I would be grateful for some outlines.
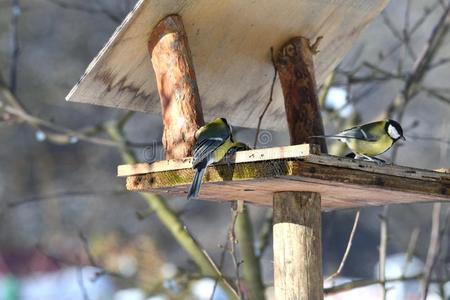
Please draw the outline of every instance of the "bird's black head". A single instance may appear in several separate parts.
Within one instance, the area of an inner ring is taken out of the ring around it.
[[[233,127],[231,127],[230,123],[229,125],[227,119],[223,118],[220,118],[220,121],[221,119],[223,123],[227,126],[231,133],[232,131],[233,133]]]
[[[385,130],[388,135],[395,141],[400,140],[398,139],[406,140],[404,136],[403,135],[403,130],[401,126],[397,121],[393,120],[387,120],[386,124],[385,125]]]
[[[231,126],[230,126],[225,118],[220,118],[220,119],[227,127],[231,128]]]

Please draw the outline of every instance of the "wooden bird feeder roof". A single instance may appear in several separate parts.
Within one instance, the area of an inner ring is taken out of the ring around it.
[[[273,201],[273,193],[279,191],[309,191],[321,193],[323,210],[406,203],[450,200],[450,174],[446,173],[393,165],[380,166],[374,163],[320,154],[317,146],[305,144],[299,145],[237,152],[231,163],[220,163],[209,167],[206,172],[199,196],[203,200],[223,201],[242,200],[256,204],[271,206]],[[144,163],[132,165],[123,165],[118,167],[118,176],[127,176],[127,189],[133,191],[146,191],[166,195],[185,197],[194,175],[190,157],[182,160],[172,160],[158,161],[150,164]]]
[[[323,35],[315,62],[317,85],[321,84],[329,73],[342,59],[349,50],[362,30],[387,4],[388,0],[319,1],[313,0],[215,1],[213,5],[209,0],[170,0],[160,1],[140,0],[118,28],[108,42],[91,63],[80,81],[67,96],[66,100],[154,113],[161,113],[155,78],[147,48],[147,41],[155,25],[166,16],[172,14],[179,14],[182,18],[187,33],[197,77],[201,100],[206,119],[218,116],[225,116],[234,126],[256,127],[256,120],[261,113],[268,98],[273,71],[270,59],[270,46],[276,50],[292,36],[303,36],[313,40]],[[268,129],[280,129],[285,127],[285,115],[281,90],[276,86],[274,101],[266,115],[263,126]]]

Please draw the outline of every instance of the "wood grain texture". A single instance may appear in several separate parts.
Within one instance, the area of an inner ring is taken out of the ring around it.
[[[193,64],[187,38],[181,18],[174,14],[163,19],[154,29],[148,42],[148,48],[156,78],[158,92],[160,99],[162,116],[164,128],[162,141],[165,149],[165,154],[167,159],[176,158],[181,158],[190,156],[195,142],[194,134],[204,123],[203,116]]]
[[[270,47],[279,48],[291,37],[301,35],[313,40],[319,36],[323,36],[320,51],[315,58],[317,85],[321,84],[328,74],[341,60],[351,47],[362,30],[387,4],[389,0],[306,0],[216,1],[212,6],[209,0],[140,0],[89,66],[80,81],[67,96],[67,100],[160,114],[160,108],[156,82],[147,50],[147,42],[153,28],[167,15],[178,14],[182,17],[189,41],[194,63],[205,118],[210,119],[219,116],[226,116],[233,126],[255,127],[269,95],[273,69],[270,60]],[[284,106],[280,85],[276,85],[273,104],[265,116],[262,128],[273,129],[286,129]]]
[[[237,152],[229,161],[236,164],[238,163],[262,161],[290,158],[298,158],[305,157],[311,154],[319,154],[320,152],[317,145],[305,144],[280,147],[257,149]],[[131,165],[118,165],[118,176],[125,176],[143,174],[156,172],[169,171],[192,168],[192,156],[180,159],[174,159],[159,161],[150,164],[148,163],[142,163]],[[217,164],[225,164],[225,162],[220,162]]]
[[[324,130],[316,89],[314,70],[313,56],[316,51],[307,38],[301,37],[296,37],[288,41],[281,49],[276,60],[276,64],[283,93],[288,126],[292,145],[311,142],[320,145],[322,153],[327,153],[327,148],[325,140],[317,138],[311,139],[310,136],[320,135],[324,135]]]
[[[327,210],[393,204],[422,202],[445,201],[450,200],[450,174],[393,165],[379,166],[373,163],[326,155],[311,154],[303,157],[239,163],[213,165],[207,169],[199,196],[200,200],[223,201],[244,200],[251,203],[262,205],[271,206],[274,192],[283,191],[310,191],[320,193],[322,198],[322,209]],[[184,169],[167,170],[158,172],[127,176],[127,189],[135,191],[148,191],[170,196],[178,196],[185,197],[189,186],[192,181],[194,173],[190,166],[186,165]]]
[[[297,300],[301,299],[310,300],[318,300],[323,299],[322,261],[321,246],[321,201],[320,194],[311,192],[278,192],[273,195],[274,224],[273,229],[274,275],[275,300]]]

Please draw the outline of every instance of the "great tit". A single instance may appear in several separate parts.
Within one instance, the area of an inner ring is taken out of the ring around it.
[[[198,129],[195,134],[196,142],[193,152],[193,160],[192,165],[196,172],[187,196],[188,200],[198,195],[203,177],[206,168],[213,163],[221,161],[225,156],[229,156],[233,154],[237,151],[249,149],[248,146],[240,142],[234,142],[232,135],[232,128],[224,118],[216,118],[216,119]]]
[[[380,121],[374,122],[361,125],[348,129],[334,135],[314,136],[324,138],[337,139],[346,144],[355,155],[355,159],[364,159],[382,164],[384,161],[374,157],[385,152],[391,148],[393,144],[399,140],[399,139],[406,140],[403,134],[403,130],[400,124],[393,120],[388,119]]]

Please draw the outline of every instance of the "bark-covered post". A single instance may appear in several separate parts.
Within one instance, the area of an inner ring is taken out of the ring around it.
[[[162,115],[164,127],[163,139],[163,143],[166,153],[166,159],[183,158],[191,155],[192,148],[195,142],[194,138],[194,134],[197,129],[204,124],[203,114],[192,60],[186,33],[180,16],[174,15],[169,15],[157,24],[150,36],[148,43],[148,47],[153,67],[156,77],[157,86],[160,98]]]
[[[313,59],[313,55],[317,52],[317,41],[313,46],[308,39],[301,37],[297,37],[292,39],[282,47],[276,60],[276,65],[280,80],[283,92],[288,125],[292,145],[306,143],[312,143],[320,145],[322,153],[326,153],[327,149],[324,139],[314,138],[308,138],[311,136],[324,134],[323,124],[321,116],[316,88]]]
[[[294,299],[316,300],[323,299],[322,261],[321,240],[321,217],[320,194],[309,192],[297,192],[282,191],[274,194],[273,204],[274,216],[273,238],[274,248],[274,276],[275,300]],[[320,144],[322,153],[327,151],[325,141],[318,139],[309,139],[310,135],[324,135],[323,125],[318,102],[314,72],[313,56],[316,51],[317,43],[312,46],[307,38],[297,37],[292,39],[282,47],[276,60],[276,65],[283,92],[289,130],[292,144],[311,143]]]

